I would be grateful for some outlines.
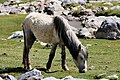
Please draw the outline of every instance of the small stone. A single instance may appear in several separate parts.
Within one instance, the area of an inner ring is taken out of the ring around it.
[[[101,79],[105,77],[106,75],[106,73],[102,73],[102,74],[97,75],[96,74],[95,79]]]
[[[92,70],[96,69],[95,68],[95,66],[91,66],[87,69]]]
[[[7,56],[7,53],[4,53],[1,55],[6,56]]]
[[[116,74],[114,74],[110,76],[107,76],[108,79],[113,80],[117,80],[118,79],[118,75]]]

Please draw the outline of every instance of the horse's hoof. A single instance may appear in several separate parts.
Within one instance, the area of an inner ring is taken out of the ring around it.
[[[31,70],[32,70],[32,66],[30,64],[29,68],[28,66],[24,66],[24,69]]]
[[[50,69],[46,69],[46,72],[51,72],[51,70]]]
[[[29,70],[32,70],[32,66],[30,64],[29,66]]]
[[[70,69],[67,67],[67,65],[63,66],[62,69],[66,71]]]

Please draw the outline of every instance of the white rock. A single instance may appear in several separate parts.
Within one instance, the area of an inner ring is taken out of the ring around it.
[[[0,80],[4,80],[1,78],[0,76]]]
[[[36,69],[31,70],[33,71],[29,71],[23,74],[22,75],[18,80],[24,80],[29,78],[33,76],[39,77],[43,78],[43,75],[40,73],[42,72]]]
[[[118,79],[118,75],[116,74],[112,74],[114,75],[108,76],[107,75],[108,79],[113,80],[117,80]]]
[[[48,77],[40,80],[61,80],[54,77]]]
[[[9,39],[16,38],[23,37],[23,31],[17,31],[13,32],[13,34],[6,39]]]

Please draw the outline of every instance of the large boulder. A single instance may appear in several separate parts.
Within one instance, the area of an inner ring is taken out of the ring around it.
[[[97,31],[95,35],[97,39],[98,38],[109,39],[120,39],[120,19],[116,17],[108,17],[110,18],[105,18],[107,19],[103,21],[100,27]]]
[[[95,34],[98,29],[103,21],[107,18],[103,16],[98,17],[94,16],[83,16],[81,17],[80,18],[81,24],[83,27],[83,29],[80,29],[79,34],[80,35],[81,35],[87,38],[95,38]]]
[[[97,32],[97,29],[100,27],[101,23],[107,18],[104,16],[98,16],[100,17],[92,16],[84,16],[80,17],[80,19],[81,21],[83,26],[87,28],[94,28]]]

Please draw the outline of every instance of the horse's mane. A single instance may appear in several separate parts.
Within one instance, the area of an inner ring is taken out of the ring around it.
[[[74,54],[75,53],[79,53],[75,51],[79,51],[79,45],[81,44],[74,32],[72,31],[71,27],[66,19],[61,16],[57,16],[55,17],[54,18],[54,22],[56,31],[60,39],[61,40],[62,40],[67,47],[69,49],[70,53]],[[74,55],[73,56],[76,60],[76,55]]]

